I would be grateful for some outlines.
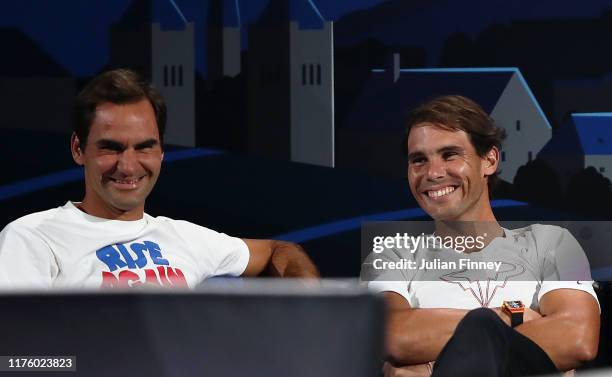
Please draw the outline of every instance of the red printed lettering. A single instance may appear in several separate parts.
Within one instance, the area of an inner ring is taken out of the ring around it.
[[[166,272],[169,279],[172,283],[173,286],[178,287],[188,288],[188,285],[184,276],[183,272],[178,268],[175,269],[171,267],[166,267]]]
[[[131,270],[123,270],[118,272],[118,276],[111,272],[102,271],[102,279],[101,288],[135,288],[143,285],[173,288],[189,288],[183,272],[179,268],[175,268],[163,266],[159,266],[155,269],[143,269],[145,277],[143,282],[140,275]]]

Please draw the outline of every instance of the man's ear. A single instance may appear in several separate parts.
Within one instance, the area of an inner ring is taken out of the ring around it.
[[[486,154],[483,159],[483,172],[485,176],[490,176],[496,173],[497,171],[500,160],[500,153],[499,149],[494,145]]]
[[[83,166],[84,162],[83,154],[80,142],[78,136],[73,132],[71,136],[71,151],[73,159],[77,164]]]

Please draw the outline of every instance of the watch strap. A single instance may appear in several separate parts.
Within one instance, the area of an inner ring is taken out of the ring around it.
[[[523,322],[523,312],[510,312],[511,323],[511,327],[513,327],[513,328],[522,324]]]

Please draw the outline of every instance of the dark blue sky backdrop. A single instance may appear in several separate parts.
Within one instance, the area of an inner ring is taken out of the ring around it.
[[[14,27],[23,31],[37,43],[63,66],[78,77],[92,76],[108,62],[108,47],[109,25],[120,19],[130,3],[129,0],[21,0],[20,1],[2,1],[0,15],[0,28]],[[313,0],[325,19],[334,20],[349,12],[370,7],[384,0]],[[204,26],[208,8],[208,0],[174,0],[187,20],[196,24],[195,44],[203,46],[205,42]],[[239,0],[242,24],[248,24],[258,17],[268,0]],[[161,23],[173,27],[180,19],[169,0],[155,0],[165,3],[156,14]],[[196,48],[196,64],[198,71],[205,73],[204,48]]]
[[[494,23],[506,23],[518,20],[557,18],[596,17],[605,9],[612,6],[612,0],[590,0],[578,3],[553,0],[462,0],[310,0],[314,2],[325,19],[336,21],[354,11],[368,9],[385,2],[385,4],[361,16],[353,14],[343,28],[336,27],[336,44],[340,46],[354,43],[367,38],[375,38],[392,45],[424,46],[427,51],[428,65],[435,66],[442,45],[450,33],[461,31],[472,37]],[[37,43],[60,64],[75,75],[81,77],[92,76],[107,63],[109,46],[109,25],[119,20],[132,0],[21,0],[0,2],[0,27],[14,27],[23,31]],[[207,18],[208,0],[174,0],[187,20],[195,24],[196,67],[201,74],[206,74],[205,49],[205,26]],[[153,16],[165,26],[172,28],[183,23],[169,0],[153,0],[157,6]],[[238,0],[240,6],[242,26],[247,25],[257,19],[269,0]],[[303,4],[296,9],[312,11]],[[302,2],[306,4],[309,0],[287,0]]]

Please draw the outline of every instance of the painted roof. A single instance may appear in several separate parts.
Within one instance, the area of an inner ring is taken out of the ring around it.
[[[360,96],[354,104],[345,121],[340,127],[352,128],[389,129],[403,127],[402,121],[409,110],[428,100],[441,95],[456,94],[462,95],[472,99],[481,105],[490,114],[514,73],[519,71],[515,68],[467,68],[465,69],[401,69],[398,81],[393,84],[391,74],[382,69],[374,69]]]
[[[583,150],[577,134],[576,128],[574,123],[570,116],[570,119],[558,127],[554,132],[552,137],[542,149],[538,153],[538,157],[547,156],[583,155]]]
[[[567,122],[560,126],[551,139],[541,151],[538,155],[568,155],[572,154],[587,155],[612,155],[612,113],[575,113],[570,116]]]
[[[574,113],[571,117],[576,129],[580,144],[585,155],[612,155],[612,113]]]

